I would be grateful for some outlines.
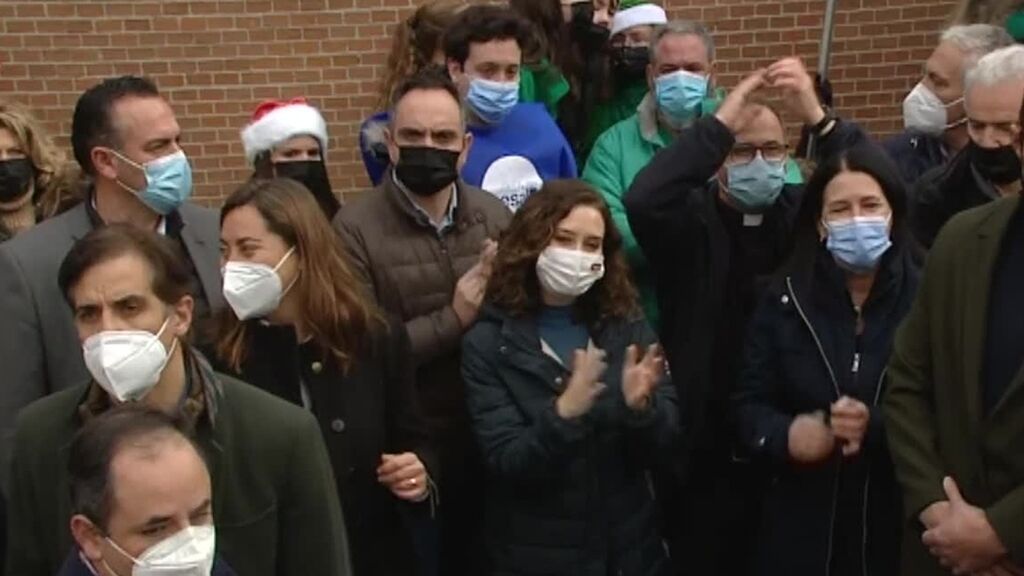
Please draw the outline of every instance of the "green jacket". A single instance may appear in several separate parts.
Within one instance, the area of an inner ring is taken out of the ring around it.
[[[544,104],[550,115],[557,120],[559,103],[570,91],[570,86],[568,81],[558,68],[553,65],[549,60],[544,59],[535,66],[523,66],[520,71],[520,84],[519,97],[521,102],[538,102]]]
[[[982,369],[991,278],[1004,234],[1020,200],[1008,197],[960,214],[947,224],[932,247],[915,303],[896,336],[889,366],[889,387],[883,404],[891,451],[897,475],[903,487],[906,521],[901,574],[920,576],[948,574],[929,554],[920,541],[922,528],[917,519],[920,512],[934,502],[946,500],[941,481],[946,475],[953,477],[967,501],[985,510],[989,521],[1017,564],[1024,564],[1024,414],[1024,371],[1020,372],[994,411],[986,416],[982,410]]]
[[[601,135],[616,124],[636,114],[639,105],[648,92],[646,77],[625,84],[620,87],[612,98],[607,101],[594,103],[593,110],[591,117],[586,127],[586,132],[583,143],[583,153],[580,160],[585,160]]]
[[[332,471],[317,421],[310,413],[240,381],[214,373],[204,361],[190,364],[190,374],[201,374],[190,378],[190,391],[197,380],[203,381],[205,405],[197,421],[195,439],[203,451],[211,474],[218,553],[240,576],[350,575],[348,545]],[[6,572],[7,576],[49,576],[56,574],[73,546],[68,523],[72,514],[68,487],[67,458],[72,438],[81,425],[80,406],[86,401],[90,385],[66,389],[34,402],[22,411],[16,423],[8,512],[10,527]]]
[[[630,227],[623,202],[623,197],[638,172],[646,166],[658,151],[671,142],[672,135],[657,124],[654,98],[649,94],[640,103],[635,114],[617,123],[598,138],[583,170],[582,178],[599,191],[608,205],[617,228],[623,238],[623,245],[627,260],[632,270],[648,322],[657,332],[659,316],[652,273]]]

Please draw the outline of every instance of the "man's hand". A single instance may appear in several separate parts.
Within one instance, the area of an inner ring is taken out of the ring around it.
[[[469,328],[475,322],[486,291],[487,281],[482,264],[478,262],[459,279],[456,285],[453,297],[452,306],[461,326],[465,329]]]
[[[835,437],[843,442],[842,447],[842,455],[847,456],[853,456],[860,452],[869,422],[870,412],[867,406],[863,403],[847,396],[843,396],[831,406],[831,413],[830,424]]]
[[[792,57],[780,60],[769,66],[765,74],[767,85],[780,90],[787,108],[807,126],[813,126],[819,123],[825,116],[825,112],[817,96],[814,85],[814,81],[808,73],[803,63],[799,58]]]
[[[745,122],[749,121],[749,115],[744,115],[743,110],[749,96],[765,85],[765,70],[761,69],[754,72],[745,78],[731,91],[715,113],[716,118],[734,134],[738,133],[744,126]]]
[[[950,512],[950,505],[948,501],[938,501],[925,508],[919,515],[919,520],[926,530],[934,528],[947,518]]]
[[[984,510],[971,505],[963,499],[955,482],[950,476],[943,479],[943,487],[949,501],[949,512],[936,526],[925,531],[922,537],[922,542],[944,567],[951,569],[955,575],[972,574],[989,570],[1006,560],[1007,551],[987,519]]]
[[[452,306],[461,325],[464,329],[469,328],[475,321],[487,289],[487,284],[490,277],[498,246],[497,242],[486,238],[483,243],[481,253],[477,263],[462,276],[457,283],[453,297]]]
[[[821,412],[813,414],[803,414],[796,416],[789,428],[788,437],[788,448],[791,458],[798,463],[811,464],[819,462],[827,458],[834,451],[835,439],[832,431],[824,421],[824,416]]]

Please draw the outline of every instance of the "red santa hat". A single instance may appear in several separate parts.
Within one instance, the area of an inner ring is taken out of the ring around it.
[[[313,107],[308,104],[305,98],[298,97],[287,101],[267,100],[258,105],[252,115],[250,123],[242,130],[241,136],[247,160],[252,164],[259,153],[269,151],[275,146],[295,136],[308,135],[317,139],[323,153],[326,153],[328,141],[326,122],[320,113]]]

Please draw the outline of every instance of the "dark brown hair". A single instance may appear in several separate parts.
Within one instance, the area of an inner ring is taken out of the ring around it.
[[[128,403],[112,408],[103,414],[89,420],[75,435],[70,446],[68,462],[68,480],[72,510],[76,514],[81,514],[90,519],[100,529],[106,531],[110,516],[114,492],[110,475],[110,466],[115,457],[126,445],[147,446],[174,439],[189,443],[202,460],[202,453],[190,439],[190,432],[182,419],[171,416],[159,410],[136,403]]]
[[[610,319],[630,319],[638,315],[637,293],[632,283],[629,270],[622,251],[622,238],[616,227],[606,204],[599,194],[582,180],[552,180],[544,183],[541,189],[529,197],[516,213],[501,239],[488,284],[486,300],[512,316],[519,316],[535,312],[541,306],[539,285],[535,269],[538,256],[551,242],[558,224],[577,206],[589,206],[601,212],[605,227],[602,251],[605,259],[605,275],[586,293],[576,300],[575,307],[579,318],[591,325]]]
[[[301,272],[293,288],[304,320],[315,344],[332,357],[343,370],[348,370],[357,353],[364,345],[367,333],[384,322],[378,310],[365,296],[361,284],[352,271],[340,237],[328,221],[316,201],[301,184],[287,178],[252,179],[228,197],[221,211],[221,225],[231,211],[244,206],[252,206],[262,215],[269,230],[294,248]],[[250,350],[252,326],[255,320],[239,321],[231,309],[223,312],[217,351],[220,359],[238,373]]]
[[[188,294],[191,278],[183,254],[174,242],[155,232],[145,230],[126,224],[109,224],[92,230],[76,243],[64,258],[58,272],[58,284],[62,293],[69,304],[75,306],[70,293],[88,270],[98,265],[126,254],[136,254],[147,262],[153,274],[152,291],[165,304],[175,304]]]
[[[445,34],[443,41],[446,59],[457,62],[461,68],[468,58],[473,44],[483,44],[498,40],[514,40],[521,50],[529,49],[534,38],[531,25],[517,13],[507,6],[488,4],[477,4],[463,9]]]

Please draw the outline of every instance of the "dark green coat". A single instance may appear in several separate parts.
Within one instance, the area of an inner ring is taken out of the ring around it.
[[[917,576],[948,574],[928,553],[919,540],[922,529],[916,517],[931,503],[946,499],[941,483],[946,474],[954,478],[968,502],[984,509],[996,533],[1018,563],[1024,563],[1024,371],[1020,372],[992,414],[985,416],[982,407],[982,365],[991,278],[1004,234],[1020,200],[1010,197],[960,214],[948,223],[933,245],[914,306],[897,334],[889,368],[890,381],[884,407],[891,451],[904,495],[906,518],[902,574]]]
[[[207,409],[198,420],[195,440],[203,450],[211,475],[218,553],[241,576],[346,576],[350,575],[346,535],[330,464],[316,420],[305,410],[232,378],[217,374],[208,389],[215,399],[212,424]],[[78,409],[86,397],[87,386],[66,389],[37,401],[21,411],[16,425],[9,505],[10,534],[6,575],[11,576],[49,576],[57,573],[72,546],[69,524],[71,515],[67,463],[71,439],[82,424]]]

